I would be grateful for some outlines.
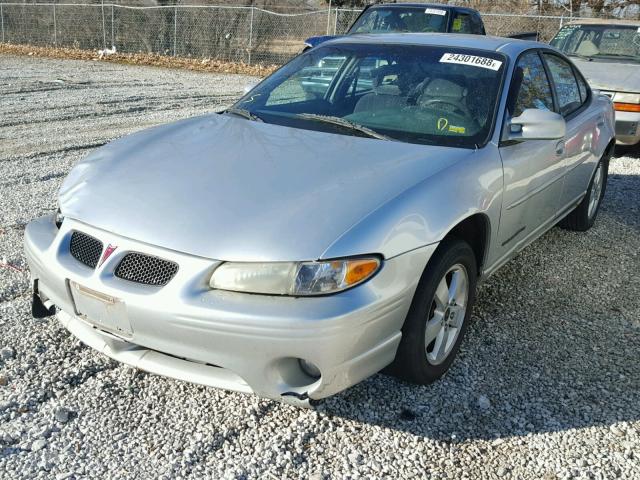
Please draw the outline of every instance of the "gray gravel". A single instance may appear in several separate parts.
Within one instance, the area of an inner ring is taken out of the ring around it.
[[[71,166],[91,150],[112,138],[147,126],[210,111],[238,96],[247,78],[97,63],[0,56],[0,321],[0,478],[359,478],[508,478],[555,479],[640,478],[640,257],[640,157],[637,152],[623,152],[612,161],[607,194],[596,226],[584,235],[555,228],[511,262],[481,288],[473,321],[460,355],[448,375],[434,385],[419,388],[380,374],[325,402],[319,411],[302,410],[249,396],[205,388],[142,373],[109,360],[74,340],[54,319],[37,321],[30,317],[30,293],[21,242],[26,221],[53,210],[56,189]]]

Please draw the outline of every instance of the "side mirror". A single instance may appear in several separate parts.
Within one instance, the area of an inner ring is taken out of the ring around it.
[[[566,132],[566,123],[563,117],[559,114],[548,110],[538,109],[525,109],[520,116],[511,118],[508,127],[507,136],[509,140],[546,140],[559,139],[564,137]]]
[[[245,95],[251,91],[259,82],[257,81],[253,82],[250,82],[244,85],[243,91],[243,95]]]

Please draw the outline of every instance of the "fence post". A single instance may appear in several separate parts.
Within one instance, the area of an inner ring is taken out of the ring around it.
[[[326,35],[329,35],[330,31],[330,24],[331,12],[332,0],[329,0],[329,5],[328,9],[327,22]]]
[[[254,8],[252,5],[251,9],[250,20],[249,32],[248,47],[248,64],[251,65],[252,63],[252,40],[253,32],[254,12]]]
[[[114,6],[112,3],[111,8],[111,43],[112,49],[115,45],[114,28]]]
[[[176,56],[177,48],[177,18],[178,10],[176,6],[174,9],[174,24],[173,41],[174,39],[173,46],[173,54],[174,58]]]
[[[3,8],[1,2],[0,4],[0,20],[2,39],[2,43],[5,43],[4,21]]]
[[[54,38],[54,45],[57,46],[57,29],[56,10],[56,6],[57,5],[53,4],[53,18]]]
[[[335,9],[334,12],[335,16],[334,23],[334,29],[333,34],[336,35],[337,35],[337,29],[338,17],[340,10],[341,9]]]
[[[102,0],[101,7],[102,19],[103,39],[103,48],[106,49],[106,24],[105,19],[104,4],[104,0]]]

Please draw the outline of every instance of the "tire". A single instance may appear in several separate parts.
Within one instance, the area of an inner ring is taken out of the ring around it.
[[[448,370],[456,355],[468,326],[470,316],[475,299],[475,293],[477,281],[477,266],[474,252],[466,242],[455,239],[443,241],[430,260],[421,277],[409,311],[402,329],[402,338],[394,361],[388,371],[398,377],[413,383],[425,385],[431,383],[439,378]],[[462,301],[462,288],[456,298],[455,307],[450,303],[445,305],[439,299],[453,292],[454,275],[461,288],[461,280],[466,280],[466,301]],[[441,290],[441,282],[448,290]],[[439,350],[437,346],[442,346],[444,350]],[[431,326],[427,331],[427,322]]]
[[[574,231],[586,231],[592,227],[594,223],[598,213],[603,196],[604,197],[608,175],[608,169],[609,159],[606,155],[599,162],[588,186],[587,192],[582,200],[558,225],[562,228]]]

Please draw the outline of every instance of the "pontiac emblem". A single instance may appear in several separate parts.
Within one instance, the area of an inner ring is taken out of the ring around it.
[[[111,255],[117,248],[118,247],[110,244],[106,247],[106,248],[102,256],[98,265],[99,268]]]

